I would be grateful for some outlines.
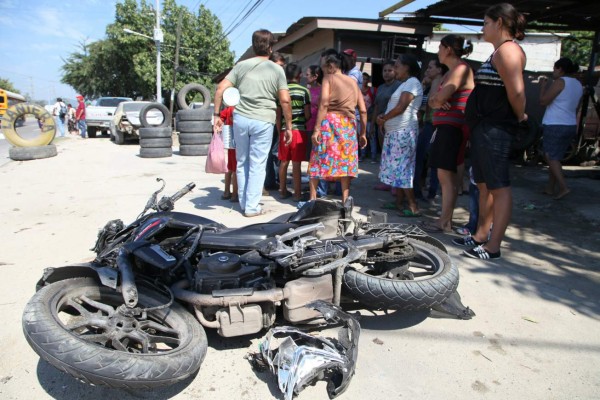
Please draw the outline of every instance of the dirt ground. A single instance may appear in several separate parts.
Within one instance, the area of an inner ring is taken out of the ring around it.
[[[459,290],[463,302],[477,313],[471,321],[431,318],[426,311],[410,313],[360,310],[362,328],[356,374],[342,399],[510,399],[591,399],[600,397],[600,304],[599,300],[600,266],[600,189],[598,168],[571,168],[567,172],[572,194],[557,202],[540,193],[548,173],[543,167],[513,167],[514,211],[500,261],[486,262],[464,258],[451,242],[452,235],[434,235],[444,241],[461,274]],[[166,193],[172,193],[192,180],[198,188],[176,205],[179,211],[198,213],[232,227],[280,218],[295,210],[294,202],[265,195],[263,202],[268,214],[250,221],[241,216],[238,206],[220,199],[223,186],[221,176],[204,174],[204,157],[139,158],[137,145],[116,146],[105,138],[81,140],[65,139],[57,142],[58,157],[17,163],[0,154],[0,180],[3,189],[0,198],[0,316],[0,341],[4,350],[0,363],[0,398],[5,399],[191,399],[283,399],[272,374],[254,372],[244,355],[256,351],[265,332],[254,336],[228,339],[208,331],[209,350],[198,376],[172,387],[150,392],[135,392],[90,386],[79,382],[42,361],[25,342],[21,326],[21,313],[45,267],[90,260],[97,231],[110,219],[121,218],[128,223],[138,215],[150,194],[159,187],[154,178],[161,177],[167,181]],[[361,176],[351,185],[359,216],[391,199],[390,193],[373,191],[378,165],[361,164]],[[325,386],[322,382],[301,392],[300,399],[327,399]],[[455,223],[466,223],[468,196],[460,196]],[[438,209],[423,207],[424,219],[434,218]],[[391,222],[402,218],[391,214]]]

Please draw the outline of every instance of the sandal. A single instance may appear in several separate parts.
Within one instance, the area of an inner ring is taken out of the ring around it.
[[[375,190],[384,191],[389,191],[391,190],[391,186],[381,183],[379,183],[375,185],[373,189]]]
[[[226,193],[221,196],[222,201],[223,200],[227,200],[231,199],[232,195],[231,193]]]
[[[418,211],[416,213],[409,209],[405,209],[401,211],[397,214],[401,217],[406,217],[410,218],[415,217],[419,217],[423,215]]]
[[[293,194],[288,190],[287,190],[283,193],[279,192],[279,195],[280,199],[286,199],[292,196]]]
[[[254,217],[264,215],[267,213],[264,209],[261,209],[260,211],[252,213],[244,213],[244,216],[247,217]]]
[[[235,203],[239,203],[239,199],[238,196],[232,196],[229,200],[230,202]]]
[[[424,221],[421,221],[418,227],[425,231],[431,233],[445,233],[444,229],[443,229],[436,225],[432,223]]]
[[[395,201],[389,201],[391,202],[387,202],[382,205],[381,208],[388,210],[398,210],[398,208]]]

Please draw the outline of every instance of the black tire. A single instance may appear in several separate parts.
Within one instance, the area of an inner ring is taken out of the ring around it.
[[[208,132],[213,133],[213,126],[211,121],[181,121],[176,124],[177,131],[182,132],[199,133],[204,132]]]
[[[171,115],[167,107],[162,104],[158,103],[150,103],[142,108],[139,115],[140,121],[141,126],[146,128],[153,127],[169,127],[171,124]],[[150,124],[147,120],[147,113],[154,109],[159,110],[163,115],[163,121],[158,125],[154,125]]]
[[[43,107],[37,105],[26,103],[22,103],[8,107],[3,118],[2,117],[0,128],[6,139],[10,143],[14,146],[23,147],[42,147],[50,144],[54,138],[56,133],[56,125],[54,117]],[[33,114],[42,123],[41,132],[39,135],[31,139],[25,139],[20,136],[15,129],[16,121],[28,114]]]
[[[140,139],[166,138],[172,138],[172,128],[170,127],[161,128],[155,127],[150,128],[139,128],[139,135]]]
[[[179,137],[179,145],[203,145],[210,144],[212,137],[212,133],[190,133],[180,132]]]
[[[207,145],[180,145],[179,155],[183,156],[205,156],[208,154],[209,144],[205,144]]]
[[[27,341],[39,356],[57,368],[80,380],[96,385],[139,390],[168,386],[185,379],[196,373],[206,354],[207,342],[204,330],[182,306],[176,303],[166,309],[149,311],[147,320],[123,318],[126,327],[130,328],[132,323],[139,326],[132,328],[137,337],[147,337],[149,333],[142,325],[151,320],[155,336],[165,338],[174,337],[179,340],[179,347],[167,348],[174,343],[172,339],[159,342],[160,351],[152,344],[146,353],[142,348],[142,340],[137,340],[116,327],[120,322],[109,325],[119,315],[115,312],[110,320],[107,313],[96,308],[92,301],[103,303],[115,309],[123,303],[122,295],[117,291],[100,285],[92,278],[77,278],[57,282],[44,287],[34,295],[25,308],[22,321],[23,330]],[[139,284],[139,306],[147,308],[166,304],[169,300]],[[71,324],[78,323],[78,328],[68,328],[66,318]],[[107,337],[113,333],[113,338],[122,335],[117,342]],[[119,343],[125,351],[115,349],[114,343]],[[93,313],[94,321],[86,321],[86,311],[91,318]],[[86,338],[86,334],[96,336],[95,341]],[[106,321],[104,330],[99,326]],[[98,341],[100,334],[107,335]]]
[[[184,121],[211,121],[213,115],[212,108],[202,108],[198,109],[187,109],[179,110],[176,115],[177,122]]]
[[[113,131],[114,136],[114,140],[115,144],[119,145],[123,145],[125,142],[125,132],[118,130],[120,129],[115,129],[114,133]]]
[[[410,238],[410,243],[414,248],[417,254],[409,260],[396,263],[387,263],[390,267],[399,266],[403,263],[410,262],[426,265],[433,269],[432,274],[425,277],[412,280],[403,280],[383,277],[381,271],[369,273],[351,267],[347,269],[343,277],[344,288],[350,296],[358,300],[369,307],[405,310],[417,310],[429,308],[442,302],[455,291],[458,285],[459,277],[458,268],[451,261],[449,256],[434,245]]]
[[[157,158],[170,157],[172,156],[173,152],[171,147],[153,148],[148,148],[142,147],[141,146],[139,155],[143,158]]]
[[[19,161],[24,161],[40,159],[48,158],[53,157],[57,155],[57,150],[55,145],[51,144],[51,145],[40,146],[24,147],[13,147],[9,148],[9,156],[12,160]]]
[[[144,139],[140,138],[139,143],[141,148],[171,148],[173,144],[172,138],[148,138]]]
[[[177,97],[177,103],[181,109],[190,109],[189,105],[186,100],[186,96],[192,91],[199,91],[203,98],[203,105],[200,109],[204,109],[208,108],[211,102],[211,95],[209,90],[203,85],[194,83],[191,83],[186,85],[178,92]]]
[[[87,127],[87,134],[88,138],[96,138],[97,134],[97,128],[95,127]]]

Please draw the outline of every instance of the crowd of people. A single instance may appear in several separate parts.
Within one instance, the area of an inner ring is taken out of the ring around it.
[[[473,51],[473,44],[460,35],[450,34],[441,39],[436,59],[429,61],[423,74],[420,61],[413,54],[403,54],[396,60],[383,62],[382,84],[375,88],[370,84],[372,77],[358,68],[356,51],[328,49],[321,54],[319,65],[310,65],[303,72],[297,63],[288,63],[272,50],[274,39],[270,31],[260,30],[252,35],[255,57],[238,63],[219,85],[214,100],[215,110],[221,110],[224,90],[235,86],[240,92],[240,104],[228,108],[231,118],[215,111],[215,134],[222,131],[226,118],[233,131],[236,147],[229,174],[237,175],[237,191],[230,191],[228,178],[224,198],[236,198],[246,218],[264,214],[259,201],[265,190],[278,189],[280,198],[291,198],[303,205],[301,162],[308,162],[309,201],[331,192],[329,182],[335,182],[337,194],[345,201],[350,195],[351,182],[358,176],[359,161],[379,162],[379,182],[374,189],[392,191],[395,198],[382,206],[397,211],[401,217],[420,217],[419,201],[435,200],[441,188],[441,211],[436,221],[419,223],[424,231],[445,233],[455,230],[464,236],[453,240],[454,244],[465,247],[463,255],[484,260],[499,258],[501,244],[511,216],[512,200],[509,172],[509,157],[511,142],[519,124],[527,121],[523,74],[527,57],[517,41],[524,39],[525,19],[511,4],[501,3],[490,7],[485,13],[482,38],[493,45],[495,51],[475,72],[464,59]],[[566,58],[556,62],[552,85],[541,84],[540,103],[548,107],[543,121],[545,154],[550,168],[550,177],[545,192],[558,200],[569,193],[559,162],[575,132],[575,113],[582,94],[581,85],[571,76],[578,68]],[[463,190],[463,174],[469,176],[470,216],[468,224],[462,227],[453,227],[453,214],[458,194]],[[287,173],[292,163],[292,193],[287,189]],[[465,153],[469,149],[469,168],[465,168]],[[275,168],[269,157],[280,161]],[[299,84],[303,77],[307,87]]]
[[[86,109],[83,96],[77,94],[76,98],[78,102],[77,108],[74,108],[71,103],[65,103],[62,98],[57,98],[56,101],[52,107],[52,114],[54,118],[57,133],[60,137],[73,136],[85,138],[87,134],[86,117],[85,113]]]

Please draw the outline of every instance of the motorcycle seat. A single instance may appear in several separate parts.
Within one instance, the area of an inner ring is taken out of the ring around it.
[[[217,231],[205,231],[202,236],[200,242],[202,248],[212,249],[235,250],[250,250],[257,249],[262,241],[285,233],[292,229],[297,228],[298,224],[286,223],[258,223],[238,228],[227,228]]]

